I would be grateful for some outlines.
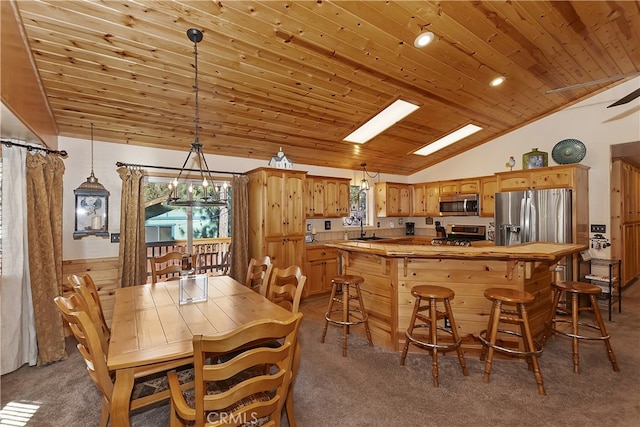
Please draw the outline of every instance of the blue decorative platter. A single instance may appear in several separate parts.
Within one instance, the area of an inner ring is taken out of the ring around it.
[[[559,164],[568,164],[577,163],[584,159],[586,152],[586,146],[581,141],[574,139],[566,139],[557,143],[552,150],[552,158]]]

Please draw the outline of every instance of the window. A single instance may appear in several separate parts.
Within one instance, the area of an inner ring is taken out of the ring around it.
[[[230,216],[231,191],[226,181],[218,181],[213,184],[227,194],[228,203],[226,207],[214,207],[198,208],[176,207],[168,206],[165,202],[168,196],[170,178],[147,177],[144,188],[146,241],[151,242],[176,240],[205,239],[225,237],[230,237],[231,233]],[[189,182],[179,184],[178,191],[182,194],[186,194]],[[195,185],[196,196],[199,188]]]
[[[359,186],[352,185],[350,188],[350,209],[349,216],[343,219],[343,226],[352,226],[357,227],[370,225],[369,222],[370,215],[369,214],[369,203],[368,205],[369,194],[369,190],[361,190]]]

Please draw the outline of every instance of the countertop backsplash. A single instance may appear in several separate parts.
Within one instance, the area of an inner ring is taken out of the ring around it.
[[[360,229],[358,228],[343,229],[326,231],[320,230],[316,230],[315,242],[311,242],[307,241],[307,243],[319,243],[340,240],[345,240],[345,232],[347,236],[347,240],[360,237]],[[406,237],[405,227],[385,228],[365,227],[366,236],[374,236],[390,238]],[[423,237],[436,237],[435,228],[416,228],[414,236]],[[309,238],[306,240],[311,240],[313,236],[309,233],[306,233]]]

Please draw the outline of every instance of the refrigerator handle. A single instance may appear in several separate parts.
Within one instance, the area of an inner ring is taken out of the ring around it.
[[[523,197],[520,202],[521,206],[520,207],[520,222],[519,224],[522,229],[522,231],[520,235],[520,243],[525,243],[527,238],[526,217],[526,202],[527,200],[526,191]]]
[[[529,199],[529,212],[530,216],[529,227],[529,241],[539,241],[540,237],[538,234],[539,229],[538,226],[538,220],[537,215],[539,207],[536,207],[533,203],[533,197]]]
[[[523,211],[524,215],[524,221],[523,225],[524,231],[523,242],[529,242],[532,240],[531,237],[531,198],[527,191],[525,194]]]

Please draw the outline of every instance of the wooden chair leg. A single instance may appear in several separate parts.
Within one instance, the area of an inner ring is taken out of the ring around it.
[[[416,318],[419,309],[421,298],[418,296],[415,301],[414,307],[407,333],[408,335],[412,335],[414,329]],[[405,339],[406,339],[401,357],[400,364],[404,366],[410,342],[409,338],[405,335]]]
[[[572,335],[573,333],[572,342],[572,351],[573,367],[574,373],[579,373],[579,339],[577,338],[578,334],[579,320],[579,295],[574,292],[571,296],[572,314]]]
[[[169,427],[182,427],[183,425],[182,421],[181,421],[176,412],[173,401],[174,400],[170,399],[170,412]]]
[[[488,331],[489,337],[489,343],[494,345],[496,341],[498,329],[498,325],[501,311],[501,301],[495,300],[492,305],[492,312],[490,316],[491,321],[490,326],[490,330]],[[488,383],[490,379],[490,375],[494,350],[493,346],[488,346],[488,348],[485,365],[483,380],[484,383]]]
[[[554,326],[554,320],[556,311],[558,306],[561,295],[561,290],[557,289],[554,292],[551,308],[549,315],[545,323],[543,335],[541,341],[542,345],[546,344],[547,340],[552,334],[552,330]]]
[[[524,329],[524,334],[523,339],[525,343],[524,347],[526,351],[535,351],[535,345],[533,340],[529,322],[528,314],[524,304],[518,304],[518,308]],[[542,395],[546,395],[540,370],[538,359],[536,355],[529,356],[531,365],[532,365],[535,378],[538,385],[538,392]]]
[[[100,427],[107,427],[110,416],[110,403],[104,395],[102,395],[102,399],[100,423]]]
[[[439,387],[439,381],[438,374],[439,376],[438,363],[438,357],[437,342],[437,312],[436,301],[432,297],[429,301],[429,305],[428,309],[430,325],[429,324],[430,336],[430,341],[434,346],[431,351],[432,351],[432,371],[433,383],[434,387]]]
[[[459,342],[460,340],[453,314],[452,308],[449,299],[445,299],[444,301],[446,312],[447,312],[454,342]],[[464,358],[463,351],[459,345],[456,350],[459,362],[464,376],[469,376],[468,370],[466,366],[466,362]]]
[[[355,288],[359,305],[360,312],[364,319],[364,323],[365,331],[368,341],[370,347],[373,347],[373,343],[370,329],[365,308],[359,284],[354,284]]]
[[[342,298],[343,306],[343,336],[342,341],[343,357],[347,357],[347,342],[349,330],[348,322],[350,321],[349,310],[349,291],[350,285],[343,286],[342,292],[343,292]]]
[[[598,325],[600,329],[602,337],[608,337],[604,321],[600,312],[596,296],[592,294],[590,295],[590,299],[596,319]],[[606,338],[604,341],[606,347],[607,355],[612,365],[612,367],[615,372],[619,372],[620,370],[618,366],[614,352],[610,343],[610,339]]]
[[[325,314],[325,321],[321,338],[321,343],[324,343],[329,323],[328,319],[327,319],[331,314],[333,307],[334,302],[337,288],[337,285],[333,284],[329,304],[327,310]]]
[[[288,421],[290,427],[297,427],[294,411],[294,392],[293,390],[296,377],[299,368],[301,355],[300,354],[300,343],[297,341],[296,346],[294,353],[294,357],[292,365],[292,379],[288,389],[287,397],[285,403],[285,408],[286,414]]]

